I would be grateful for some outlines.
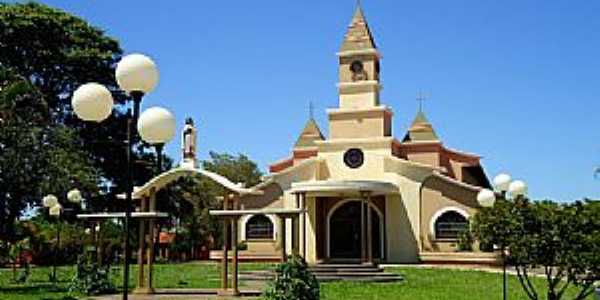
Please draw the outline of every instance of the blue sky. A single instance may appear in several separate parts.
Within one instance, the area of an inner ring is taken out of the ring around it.
[[[502,171],[529,182],[531,197],[569,200],[600,196],[600,179],[594,179],[593,169],[600,164],[600,133],[599,129],[600,95],[600,1],[367,1],[362,2],[366,16],[384,58],[382,62],[383,102],[394,109],[394,134],[401,139],[417,110],[415,96],[420,89],[431,95],[423,107],[438,134],[448,147],[479,154],[490,177]],[[125,52],[142,52],[154,58],[162,72],[159,87],[143,101],[145,107],[160,105],[172,109],[181,124],[188,115],[199,123],[199,152],[202,159],[209,150],[247,154],[265,170],[268,164],[288,155],[308,116],[308,101],[314,101],[316,118],[325,133],[327,129],[325,108],[337,106],[336,54],[355,7],[355,1],[274,1],[118,1],[114,0],[88,1],[57,0],[43,2],[81,16],[119,40]],[[179,158],[179,143],[178,139],[167,146],[168,153]]]

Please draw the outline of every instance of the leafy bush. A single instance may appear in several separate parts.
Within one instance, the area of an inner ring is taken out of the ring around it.
[[[30,267],[28,259],[23,255],[25,251],[30,250],[30,242],[27,238],[10,245],[8,253],[12,264],[13,274],[13,281],[18,283],[22,283],[26,282],[30,275]],[[19,265],[22,270],[17,274],[17,265]]]
[[[474,241],[474,237],[469,229],[468,229],[459,233],[458,240],[458,250],[461,251],[472,251]]]
[[[268,283],[265,293],[265,299],[270,300],[318,300],[320,292],[319,283],[315,276],[309,271],[306,263],[302,257],[295,255],[289,258],[287,262],[278,265],[276,271],[277,273],[275,279]]]
[[[239,244],[238,242],[237,248],[239,251],[243,251],[248,249],[248,246],[246,242],[240,242]]]
[[[88,295],[95,295],[111,293],[115,292],[116,288],[112,283],[109,276],[110,265],[99,265],[96,263],[91,255],[81,255],[78,260],[76,273],[71,282],[70,287],[70,291],[76,290],[87,294]]]

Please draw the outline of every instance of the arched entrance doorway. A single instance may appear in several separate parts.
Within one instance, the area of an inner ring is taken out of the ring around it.
[[[328,231],[329,258],[352,259],[359,259],[361,256],[361,213],[360,200],[349,200],[333,208],[328,218]],[[374,258],[382,258],[383,229],[382,216],[378,208],[371,203],[372,232],[372,251]]]

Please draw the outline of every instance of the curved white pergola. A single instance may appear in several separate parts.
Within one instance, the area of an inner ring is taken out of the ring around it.
[[[241,195],[262,195],[262,191],[249,188],[244,188],[242,184],[237,184],[232,182],[227,178],[216,173],[198,168],[181,167],[177,167],[163,173],[153,178],[141,187],[136,187],[133,196],[134,199],[143,197],[149,195],[152,189],[159,190],[163,188],[168,184],[180,178],[188,176],[189,177],[203,176],[208,178],[232,192]]]

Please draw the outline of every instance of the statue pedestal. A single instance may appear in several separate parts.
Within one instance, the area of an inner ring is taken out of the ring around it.
[[[187,169],[196,169],[197,167],[197,163],[196,159],[185,158],[182,162],[181,161],[180,167]]]

